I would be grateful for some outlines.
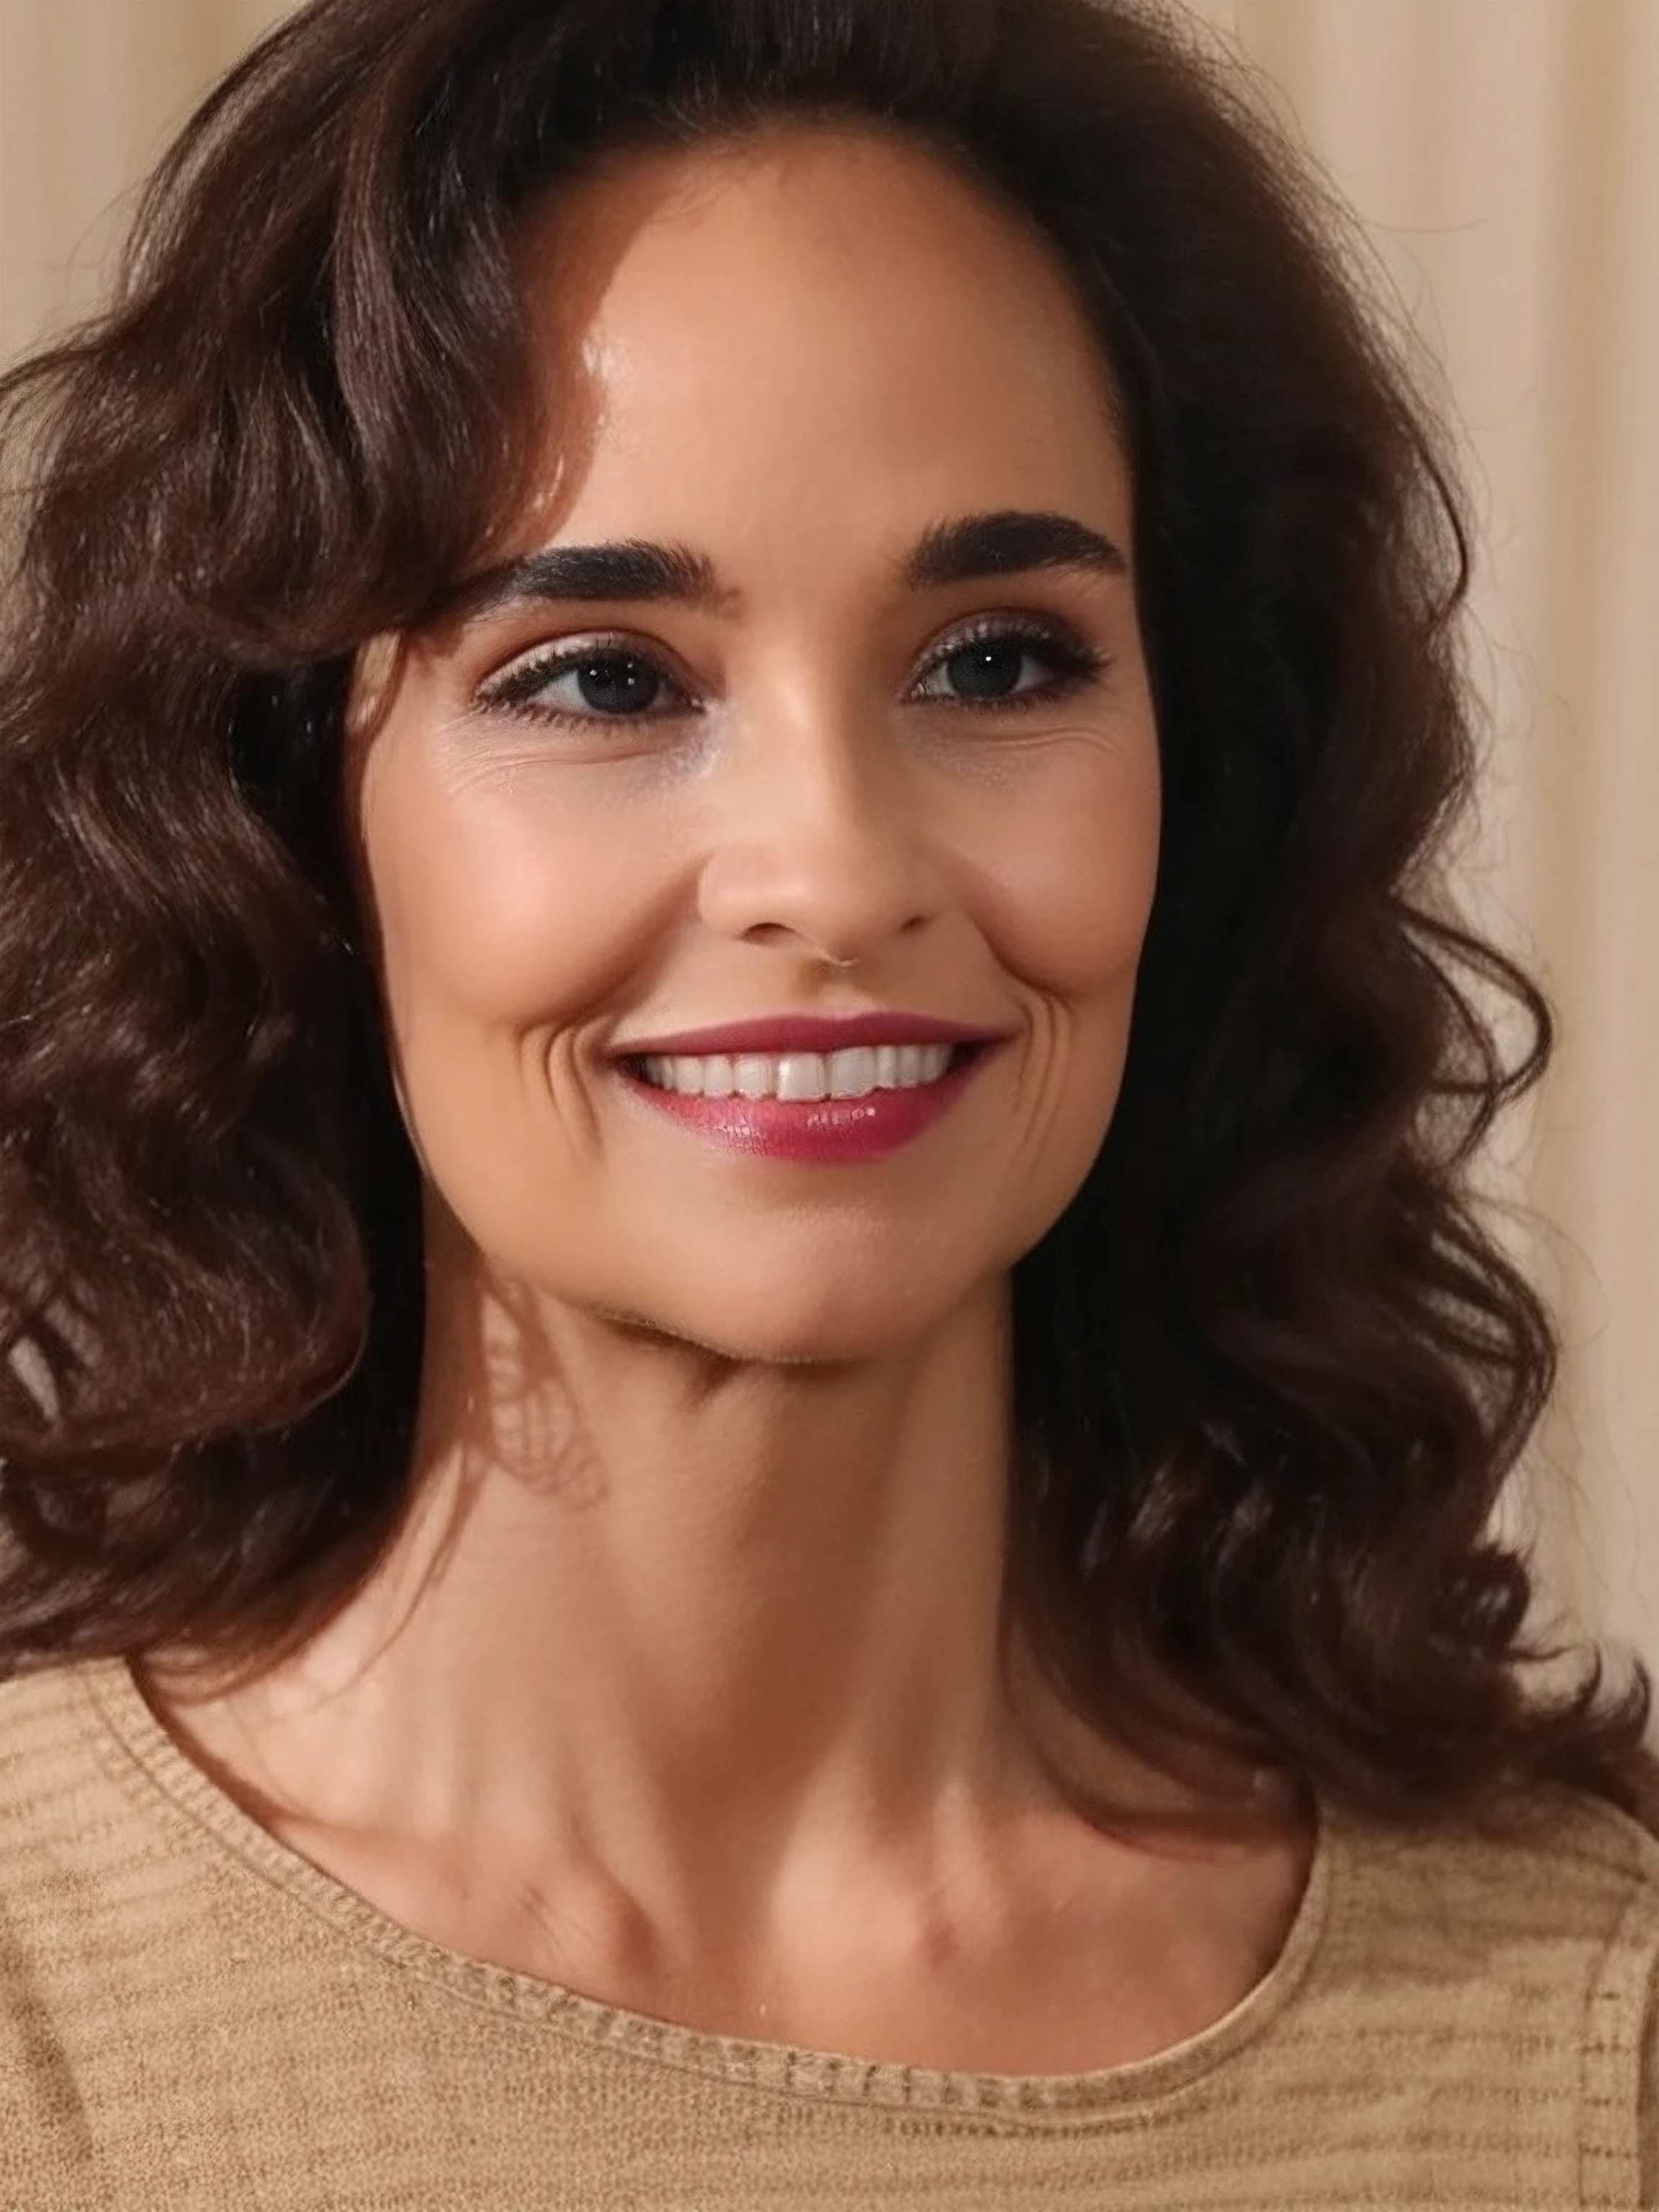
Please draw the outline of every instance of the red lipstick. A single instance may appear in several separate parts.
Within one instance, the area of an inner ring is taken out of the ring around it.
[[[625,1074],[629,1090],[641,1103],[690,1132],[726,1148],[758,1157],[822,1165],[869,1164],[900,1149],[935,1125],[957,1104],[993,1054],[981,1048],[957,1061],[936,1081],[908,1088],[872,1091],[861,1098],[792,1103],[775,1098],[707,1097],[661,1090],[630,1070]]]
[[[655,1114],[724,1148],[757,1157],[816,1164],[858,1164],[875,1161],[915,1140],[948,1115],[969,1091],[1003,1038],[922,1017],[878,1015],[838,1022],[794,1017],[690,1033],[655,1043],[648,1057],[775,1056],[811,1052],[823,1054],[882,1044],[947,1044],[955,1047],[944,1073],[933,1080],[869,1091],[857,1097],[811,1099],[699,1095],[662,1087],[647,1076],[643,1047],[623,1056],[621,1071],[631,1097]]]

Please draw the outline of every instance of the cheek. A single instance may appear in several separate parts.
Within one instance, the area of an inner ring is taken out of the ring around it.
[[[435,793],[409,785],[386,787],[363,816],[369,878],[379,920],[388,1014],[405,1045],[432,1021],[498,1030],[507,1037],[523,1028],[572,1017],[604,980],[607,953],[626,933],[626,877],[617,852],[507,778],[494,777]]]
[[[591,1156],[596,1140],[593,1079],[578,1049],[586,1023],[601,1016],[649,927],[649,884],[612,839],[550,803],[544,779],[502,773],[442,783],[402,763],[365,794],[362,814],[365,868],[377,915],[385,1018],[401,1116],[428,1179],[483,1249],[512,1251],[527,1162],[556,1174]]]
[[[1159,794],[1155,769],[1150,763],[1125,772],[1121,763],[1107,762],[1096,776],[1076,779],[1058,803],[1045,804],[1017,836],[1006,832],[997,878],[1005,922],[1001,933],[1007,963],[1043,994],[1076,1016],[1127,1021],[1128,1002],[1156,892],[1160,829]]]

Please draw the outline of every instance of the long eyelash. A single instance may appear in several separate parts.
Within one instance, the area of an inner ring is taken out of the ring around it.
[[[1032,690],[989,700],[961,699],[933,702],[970,711],[1005,713],[1049,705],[1104,676],[1112,665],[1111,657],[1065,629],[1030,617],[1020,618],[990,617],[951,636],[931,659],[923,673],[929,674],[958,653],[988,643],[1014,645],[1034,651],[1045,657],[1056,673],[1055,678]]]
[[[502,673],[488,680],[478,690],[477,699],[484,708],[543,725],[570,725],[588,728],[657,718],[574,714],[542,702],[538,696],[549,682],[591,659],[615,656],[648,660],[650,657],[623,640],[585,640],[578,647],[558,644],[510,665]],[[672,690],[684,696],[680,687],[665,670],[658,670]]]
[[[479,696],[488,705],[516,708],[528,703],[543,684],[567,670],[571,664],[570,656],[560,649],[518,662],[480,688]]]
[[[999,698],[933,701],[970,711],[1005,713],[1053,703],[1103,677],[1112,665],[1111,657],[1065,630],[1031,618],[986,617],[951,638],[927,665],[927,674],[958,653],[988,643],[1017,646],[1043,655],[1054,672],[1053,679],[1034,689]],[[540,724],[602,725],[612,718],[572,714],[542,702],[538,696],[548,683],[591,658],[632,651],[623,641],[594,640],[575,648],[561,644],[514,664],[481,687],[477,697],[485,708]],[[618,721],[655,719],[641,716],[614,718]],[[680,689],[664,672],[671,688]]]

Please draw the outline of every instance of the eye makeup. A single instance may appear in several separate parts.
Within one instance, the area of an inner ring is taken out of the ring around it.
[[[667,711],[684,711],[696,704],[641,642],[623,635],[599,635],[541,647],[515,660],[479,688],[477,696],[480,707],[538,722],[558,724],[657,719],[665,711],[658,702],[665,691],[672,696],[676,705]],[[549,700],[555,687],[574,680],[583,701],[580,706]]]
[[[924,668],[925,678],[945,672],[959,662],[981,664],[969,680],[993,679],[988,690],[951,694],[920,690],[909,696],[981,711],[1016,709],[1055,703],[1101,678],[1109,666],[1109,657],[1064,627],[1029,615],[1014,617],[1001,615],[981,617],[944,640]],[[984,664],[1010,659],[1042,663],[1048,672],[1046,681],[1014,690],[996,688],[994,670]]]
[[[478,688],[476,696],[479,708],[554,728],[654,720],[696,709],[702,704],[663,666],[660,652],[625,634],[611,633],[559,641],[522,655]],[[979,713],[1020,711],[1057,703],[1099,680],[1111,665],[1109,657],[1061,623],[1024,613],[985,616],[946,635],[923,664],[906,700]],[[930,680],[958,666],[971,688],[966,690],[927,689]],[[1032,663],[1047,672],[1038,683],[1003,685],[1011,660],[1018,675]],[[556,697],[557,688],[574,684],[578,698]]]

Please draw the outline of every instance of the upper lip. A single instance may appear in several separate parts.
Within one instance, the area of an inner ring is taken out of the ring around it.
[[[617,1050],[616,1057],[668,1056],[749,1054],[761,1054],[806,1051],[828,1054],[854,1048],[890,1045],[1000,1042],[1008,1031],[910,1012],[879,1012],[842,1018],[778,1016],[676,1034],[629,1041]]]

